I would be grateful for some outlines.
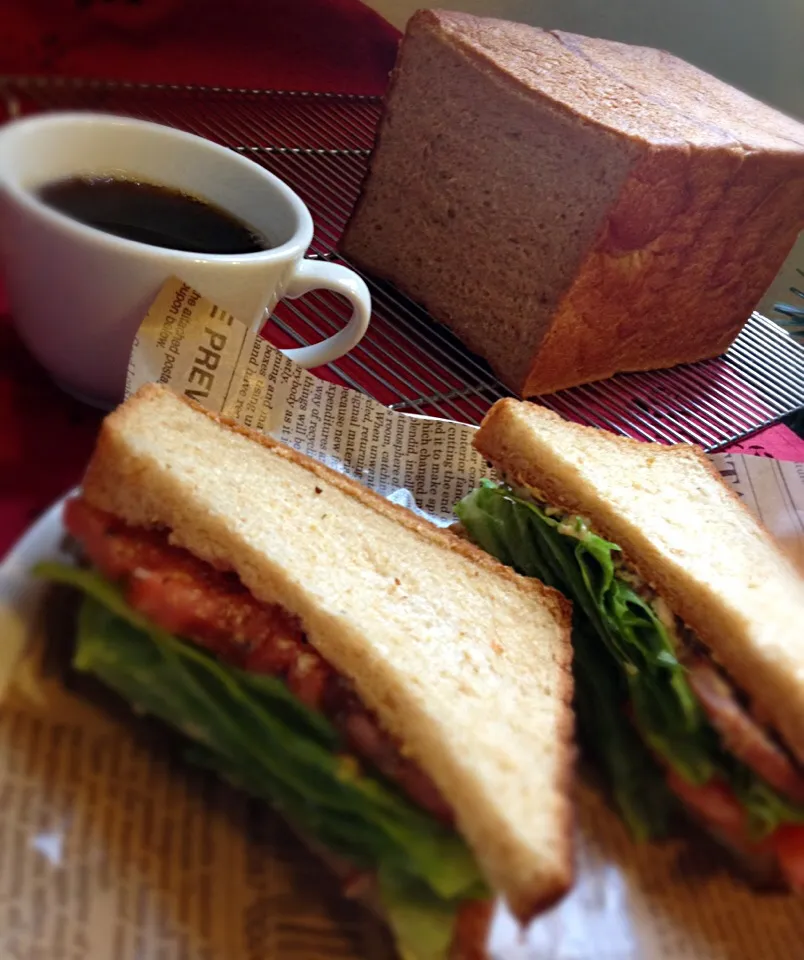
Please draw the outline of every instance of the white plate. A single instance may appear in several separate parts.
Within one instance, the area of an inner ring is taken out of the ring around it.
[[[666,944],[673,943],[678,949],[672,955],[717,960],[748,960],[798,956],[799,952],[785,952],[785,944],[798,943],[804,920],[800,900],[784,897],[757,897],[746,885],[734,883],[723,869],[691,876],[689,884],[680,883],[687,841],[634,848],[618,818],[595,792],[584,785],[579,805],[583,834],[575,889],[564,901],[533,924],[524,942],[509,915],[498,909],[491,938],[508,946],[494,955],[516,960],[550,957],[554,960],[586,960],[602,956],[598,947],[604,943],[606,959],[632,960],[670,956]],[[21,654],[35,631],[47,584],[29,575],[34,564],[45,560],[73,562],[63,549],[62,506],[73,490],[54,503],[14,546],[0,566],[0,700],[4,694]],[[98,918],[97,942],[106,944],[105,920],[114,913],[114,892],[107,897],[93,888],[93,909]],[[246,834],[233,829],[224,839],[232,851]],[[238,874],[234,881],[245,898],[254,893]],[[84,955],[93,958],[113,955],[101,949]],[[771,461],[756,460],[757,470],[772,467]],[[0,960],[6,960],[2,933],[0,928]],[[722,931],[735,930],[728,938]]]
[[[76,491],[70,491],[52,505],[15,544],[0,565],[0,676],[0,700],[6,691],[15,667],[33,632],[33,627],[41,607],[41,601],[48,584],[32,576],[30,571],[35,564],[44,561],[71,562],[71,557],[63,551],[63,543],[66,532],[62,520],[63,503]]]

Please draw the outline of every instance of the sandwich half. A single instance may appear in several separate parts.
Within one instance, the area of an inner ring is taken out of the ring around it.
[[[569,605],[556,591],[517,574],[462,539],[434,526],[298,452],[212,415],[155,385],[148,385],[105,420],[79,496],[67,504],[64,522],[88,561],[86,568],[45,567],[40,574],[75,585],[83,593],[74,666],[94,674],[139,709],[154,715],[189,736],[193,759],[271,803],[343,877],[346,892],[359,893],[387,918],[404,958],[482,957],[492,895],[498,891],[523,923],[563,895],[571,881],[572,678]]]
[[[678,805],[741,858],[763,880],[780,880],[793,888],[804,888],[804,581],[764,529],[719,476],[700,448],[642,443],[568,422],[540,406],[504,399],[493,406],[476,435],[475,446],[505,481],[476,489],[455,510],[472,539],[504,562],[563,591],[573,601],[577,716],[580,732],[604,766],[620,809],[636,834],[646,836],[663,831],[667,810]]]

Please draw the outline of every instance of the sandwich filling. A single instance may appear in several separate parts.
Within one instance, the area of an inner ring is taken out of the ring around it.
[[[233,573],[219,570],[170,543],[165,532],[132,528],[76,498],[65,507],[65,524],[91,565],[90,569],[48,564],[40,573],[83,591],[74,666],[95,675],[139,709],[165,721],[192,739],[191,759],[269,802],[315,845],[346,864],[346,891],[378,901],[394,932],[403,957],[419,960],[442,960],[454,948],[478,948],[458,941],[487,917],[489,895],[473,857],[454,828],[452,810],[433,782],[361,701],[349,683],[310,644],[300,623],[279,605],[260,603]]]
[[[667,603],[624,556],[618,546],[593,533],[586,520],[547,505],[536,491],[486,482],[456,505],[456,514],[471,538],[498,559],[561,590],[573,600],[577,714],[580,734],[608,776],[617,805],[634,834],[642,838],[665,833],[674,796],[694,818],[751,862],[770,861],[792,888],[804,889],[804,772],[792,753],[720,667],[697,635],[674,614]]]

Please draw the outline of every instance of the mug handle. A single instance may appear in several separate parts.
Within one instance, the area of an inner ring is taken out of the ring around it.
[[[352,315],[345,328],[319,343],[303,347],[283,350],[284,354],[304,368],[311,368],[329,363],[343,356],[356,346],[365,334],[371,318],[371,297],[367,286],[361,277],[346,267],[324,261],[302,259],[296,266],[294,274],[283,295],[292,299],[316,289],[326,289],[337,293],[348,299],[352,305]]]

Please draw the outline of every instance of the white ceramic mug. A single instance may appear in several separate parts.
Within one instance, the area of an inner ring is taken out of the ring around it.
[[[122,398],[131,346],[139,325],[163,282],[174,274],[256,330],[281,297],[296,297],[316,288],[333,290],[350,300],[354,311],[346,327],[323,342],[285,352],[305,368],[327,363],[347,353],[362,339],[370,319],[370,294],[361,277],[343,266],[303,258],[313,238],[313,223],[307,207],[286,184],[253,161],[202,138],[153,123],[99,114],[53,113],[15,121],[0,129],[0,246],[13,318],[23,341],[61,387],[87,401],[105,406]],[[160,248],[108,234],[51,209],[37,198],[37,187],[75,175],[118,175],[181,190],[214,203],[257,230],[275,245],[268,250],[240,255],[203,255]]]

